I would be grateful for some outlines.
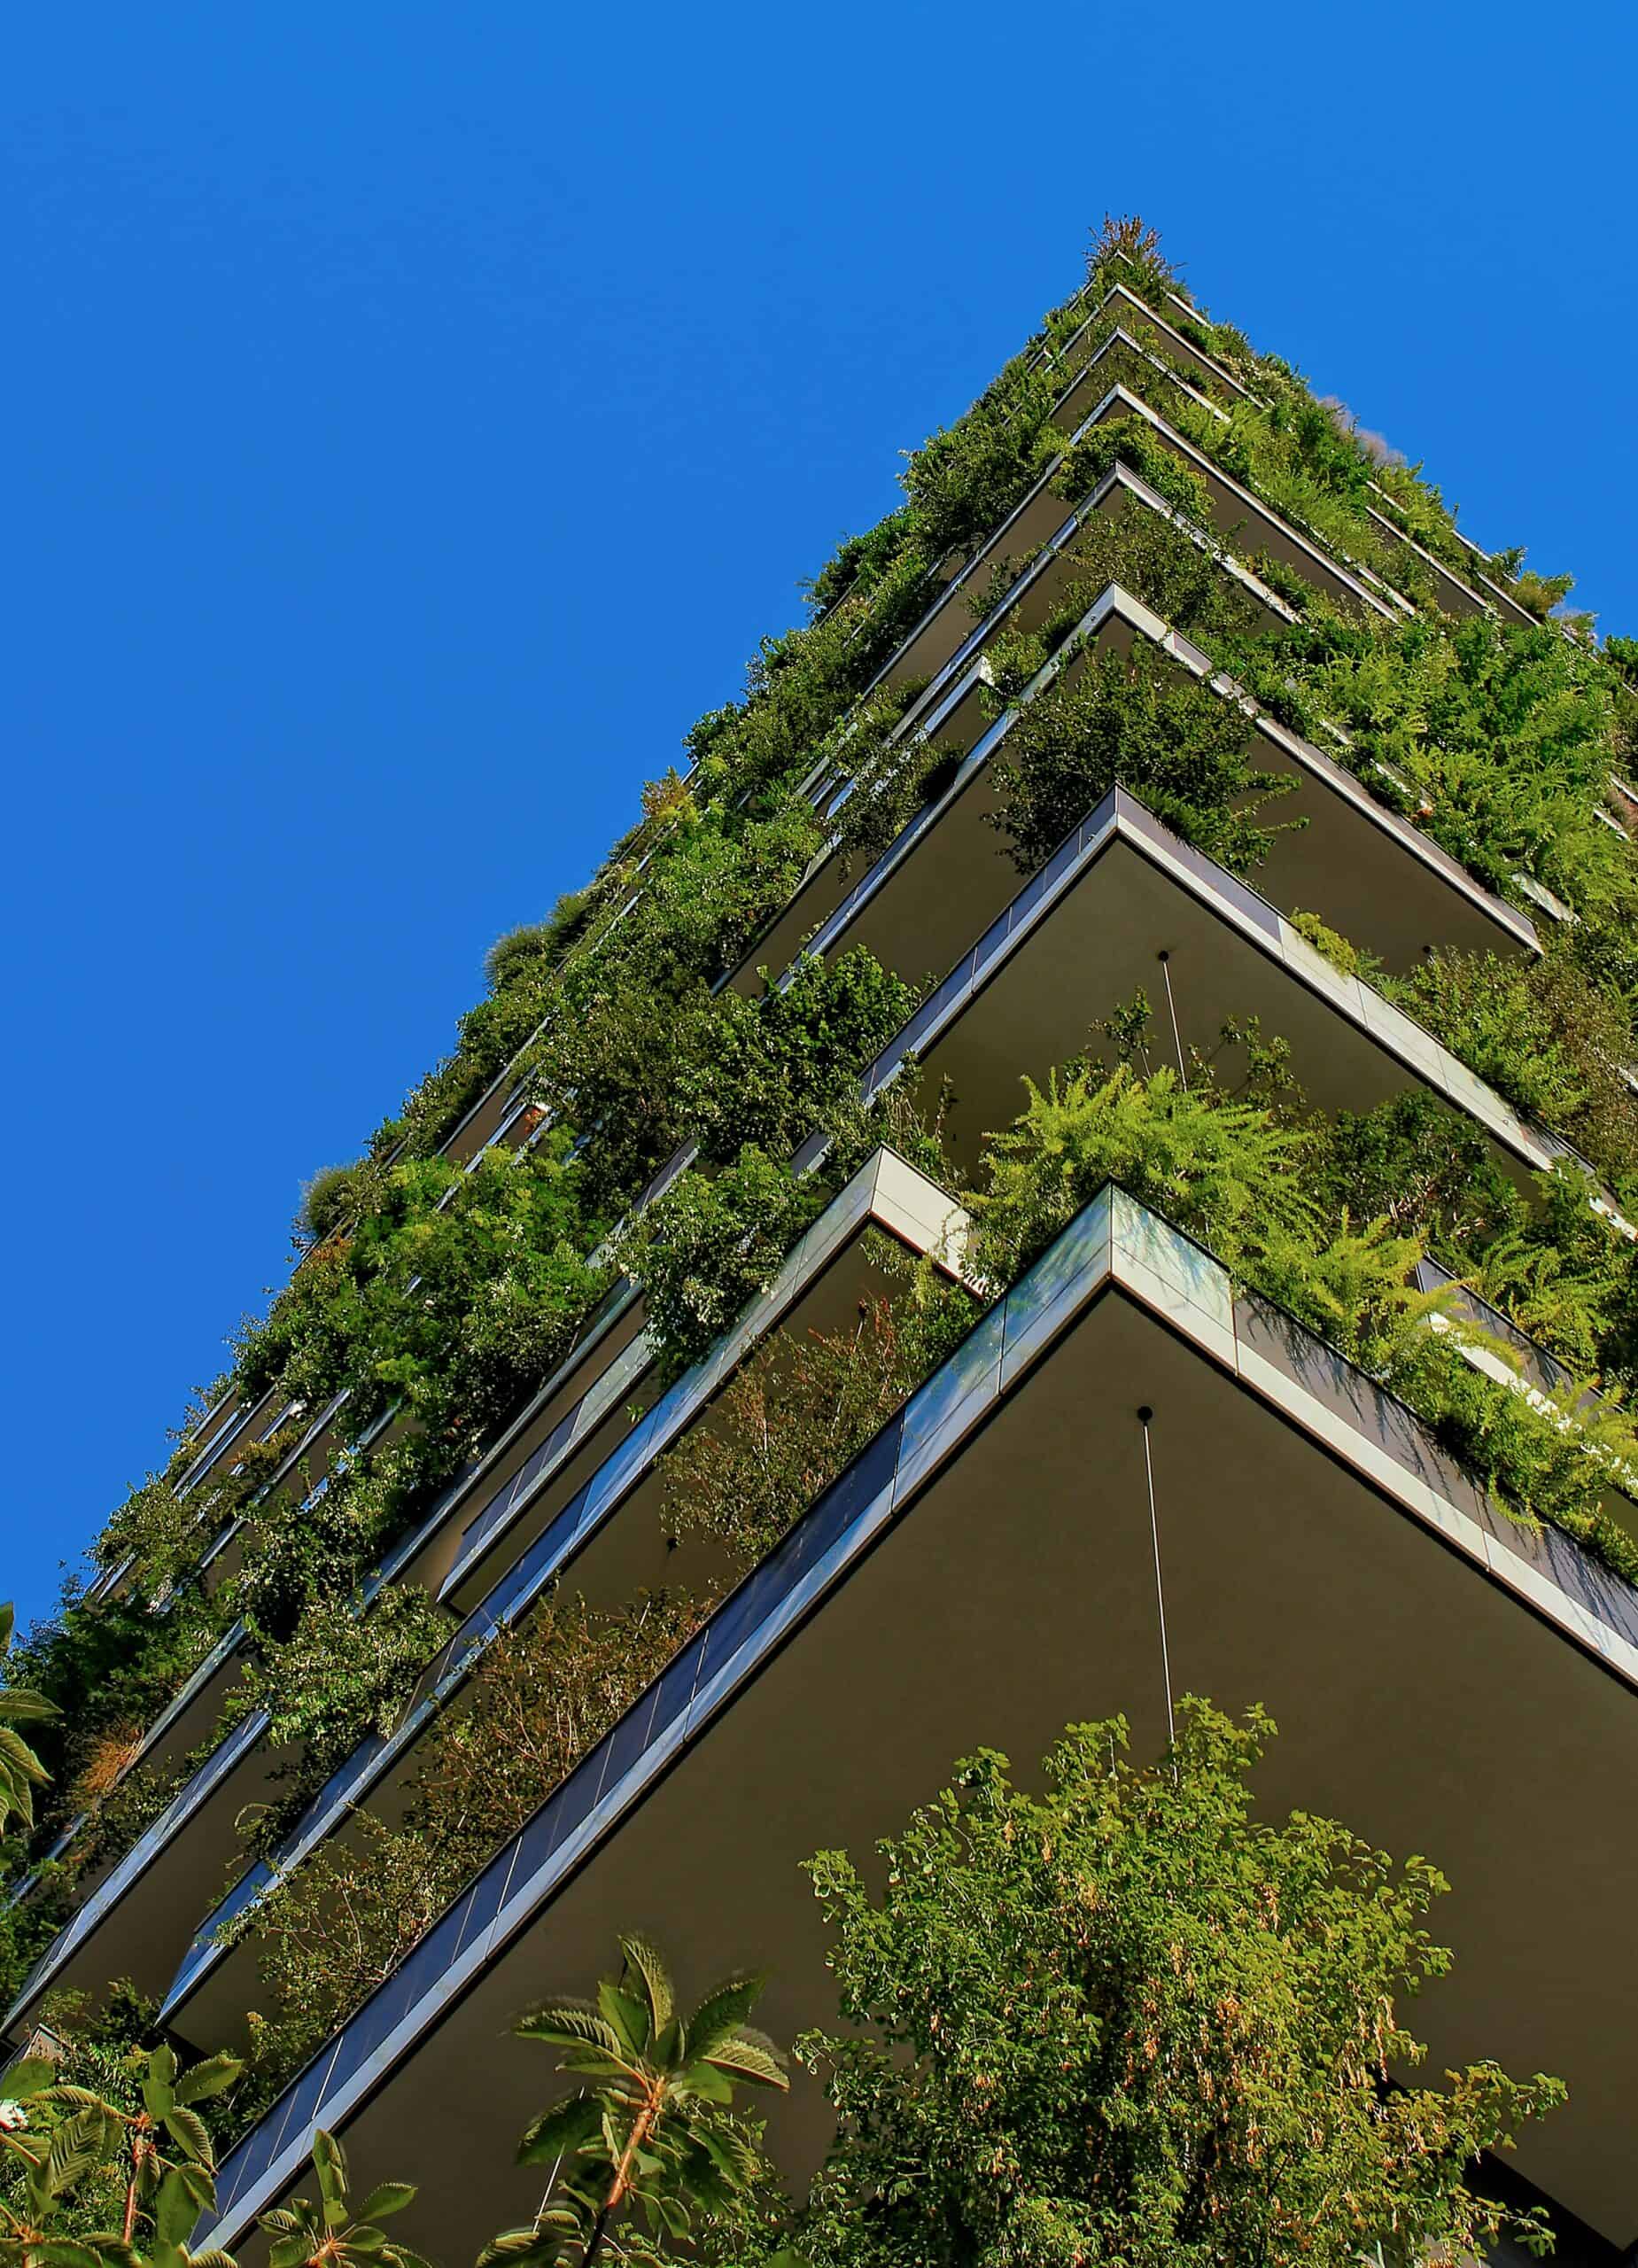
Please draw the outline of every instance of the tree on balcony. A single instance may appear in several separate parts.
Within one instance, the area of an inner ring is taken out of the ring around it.
[[[1421,1925],[1445,1883],[1424,1859],[1398,1866],[1335,1821],[1297,1813],[1277,1823],[1253,1815],[1250,1775],[1273,1728],[1256,1712],[1242,1725],[1190,1701],[1174,1749],[1146,1769],[1130,1762],[1124,1720],[1070,1728],[1046,1762],[1046,1795],[1022,1792],[993,1751],[963,1763],[949,1788],[881,1847],[886,1886],[874,1897],[843,1852],[821,1853],[810,1870],[832,1930],[842,2030],[809,2034],[797,2054],[827,2076],[839,2133],[809,2201],[799,2241],[817,2268],[935,2268],[982,2262],[1040,2268],[1218,2268],[1226,2262],[1354,2268],[1363,2256],[1395,2264],[1482,2256],[1502,2228],[1534,2247],[1544,2233],[1478,2194],[1473,2163],[1564,2096],[1552,2078],[1512,2079],[1489,2062],[1449,2074],[1442,2088],[1402,2083],[1425,2054],[1397,2008],[1450,1961]]]

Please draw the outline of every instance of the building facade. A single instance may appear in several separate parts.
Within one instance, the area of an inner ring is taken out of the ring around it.
[[[58,1807],[13,1893],[16,2043],[61,2002],[128,1977],[182,2047],[255,2058],[209,2240],[233,2248],[300,2177],[315,2125],[339,2132],[369,2182],[452,2155],[484,2177],[421,2200],[415,2242],[455,2260],[534,2201],[497,2147],[540,2107],[539,2060],[498,2044],[520,2008],[594,1977],[620,1928],[648,1930],[697,1983],[744,1962],[771,1973],[763,2020],[788,2038],[827,2006],[823,1931],[801,1861],[888,1833],[975,1746],[1037,1757],[1066,1722],[1124,1711],[1151,1753],[1182,1690],[1276,1718],[1266,1800],[1335,1814],[1388,1851],[1430,1852],[1455,1885],[1437,1921],[1457,1961],[1418,2016],[1438,2068],[1482,2056],[1564,2077],[1572,2097],[1495,2176],[1551,2204],[1565,2261],[1614,2263],[1638,2237],[1638,1985],[1626,1946],[1638,1855],[1638,1513],[1620,1394],[1638,1370],[1638,951],[1627,654],[1548,611],[1556,589],[1468,542],[1430,487],[1183,293],[1145,238],[1122,231],[965,420],[912,459],[904,507],[824,571],[804,628],[765,648],[744,700],[705,720],[590,889],[496,953],[491,998],[363,1162],[315,1191],[293,1281],[170,1467],[111,1522],[74,1629],[101,1628],[139,1716],[70,1728]],[[1083,1146],[1019,1229],[1005,1193],[1072,1120]],[[799,2084],[770,2132],[796,2172],[823,2149],[824,2103]],[[1251,1206],[1197,1146],[1205,1124],[1266,1146]],[[776,1472],[748,1437],[769,1417],[816,1437]],[[837,1385],[849,1347],[872,1392]]]

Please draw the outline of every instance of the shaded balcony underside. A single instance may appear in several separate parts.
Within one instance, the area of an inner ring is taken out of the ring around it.
[[[1409,972],[1431,948],[1513,954],[1534,950],[1534,929],[1527,918],[1485,889],[1411,823],[1380,804],[1336,760],[1267,720],[1247,718],[1247,745],[1254,765],[1292,778],[1294,788],[1266,807],[1268,821],[1280,829],[1254,880],[1266,897],[1289,910],[1309,909],[1394,973]],[[734,974],[734,988],[750,995],[759,989],[761,970],[775,975],[790,963],[811,932],[811,949],[831,954],[859,944],[912,982],[948,965],[978,927],[994,917],[1017,888],[1018,874],[995,819],[995,766],[1006,759],[1010,725],[1005,718],[966,739],[956,775],[873,866],[843,876],[838,854],[827,856]],[[1088,611],[1080,653],[1063,656],[1062,679],[1071,684],[1083,654],[1129,650],[1145,639],[1174,654],[1177,667],[1199,679],[1211,674],[1210,660],[1118,585],[1109,585]],[[929,742],[948,750],[951,740],[935,732]],[[1020,711],[1050,688],[1020,697]]]
[[[1257,1783],[1264,1807],[1332,1811],[1376,1845],[1430,1853],[1456,1885],[1435,1918],[1458,1963],[1412,2012],[1437,2070],[1481,2055],[1566,2077],[1572,2101],[1519,2153],[1525,2173],[1619,2244],[1638,2225],[1632,2168],[1638,2133],[1638,1979],[1627,1953],[1638,1820],[1617,1797],[1638,1767],[1638,1603],[1564,1545],[1547,1565],[1419,1440],[1415,1425],[1286,1320],[1242,1301],[1223,1325],[1221,1272],[1206,1262],[1170,1281],[1179,1239],[1121,1199],[1114,1252],[1090,1295],[1036,1321],[995,1372],[957,1356],[965,1402],[945,1394],[940,1424],[848,1529],[762,1645],[648,1776],[627,1776],[518,1898],[509,1890],[491,1943],[447,1971],[446,2000],[388,2038],[323,2109],[368,2182],[442,2148],[461,2163],[523,2124],[545,2099],[543,2058],[501,2039],[512,2016],[540,1996],[586,1987],[621,1928],[650,1930],[675,1953],[685,1992],[741,1961],[772,1970],[765,2018],[784,2038],[831,2010],[822,1930],[799,1862],[840,1843],[860,1857],[946,1780],[953,1758],[982,1743],[1009,1751],[1024,1777],[1064,1722],[1125,1710],[1141,1756],[1157,1749],[1165,1722],[1138,1407],[1151,1406],[1174,1680],[1232,1709],[1263,1703],[1284,1728]],[[824,2147],[826,2110],[803,2079],[770,2125],[782,2163],[801,2177]],[[262,2153],[229,2161],[218,2241],[230,2242],[286,2175]],[[480,2235],[466,2198],[444,2192],[418,2206],[413,2241],[454,2257]],[[482,2199],[485,2228],[532,2209],[531,2179],[500,2174]]]
[[[555,1550],[541,1543],[540,1566],[529,1573],[521,1609],[506,1619],[523,1620],[548,1583],[561,1578],[595,1609],[617,1610],[645,1588],[721,1589],[729,1570],[720,1548],[699,1537],[675,1538],[664,1524],[661,1461],[665,1449],[698,1425],[713,1432],[730,1430],[718,1398],[742,1363],[776,1332],[787,1342],[856,1327],[863,1303],[890,1294],[898,1280],[880,1263],[869,1231],[883,1231],[903,1252],[938,1254],[947,1230],[964,1237],[966,1223],[943,1193],[888,1151],[872,1160],[796,1247],[778,1285],[747,1310],[713,1358],[677,1382],[665,1398],[653,1441],[630,1467],[607,1511]],[[163,2009],[166,2023],[206,2052],[219,2045],[240,2046],[244,2013],[258,1998],[253,1944],[210,1947],[201,1931]],[[331,1833],[345,1834],[357,1808],[396,1827],[410,1800],[423,1739],[435,1720],[411,1706],[395,1739],[363,1744],[359,1774],[291,1845],[291,1863]],[[507,1532],[505,1550],[484,1564],[512,1568],[497,1590],[511,1590],[528,1550],[618,1452],[633,1428],[624,1406],[594,1438],[601,1456],[578,1456],[565,1465]],[[447,1679],[439,1679],[443,1655],[423,1677],[421,1689],[444,1709],[460,1710],[470,1698],[455,1641]],[[470,1582],[451,1603],[473,1604],[474,1620],[495,1610]]]
[[[955,1096],[945,1126],[961,1169],[974,1169],[986,1134],[1011,1124],[1024,1103],[1023,1076],[1036,1079],[1083,1048],[1102,1046],[1097,1025],[1141,990],[1155,1012],[1149,1036],[1151,1062],[1176,1062],[1166,981],[1184,1052],[1219,1054],[1223,1023],[1257,1015],[1264,1036],[1290,1043],[1293,1072],[1312,1104],[1330,1117],[1343,1109],[1357,1112],[1420,1084],[1472,1115],[1491,1137],[1498,1161],[1525,1190],[1555,1153],[1552,1138],[1530,1127],[1410,1019],[1356,979],[1343,977],[1253,890],[1169,834],[1135,799],[1115,789],[1056,853],[866,1075],[865,1091],[875,1092],[907,1046],[920,1055],[929,1097],[948,1076]],[[1238,1051],[1222,1058],[1232,1075]]]
[[[97,1897],[82,1907],[35,1967],[12,2012],[12,2022],[29,2015],[50,1989],[98,1989],[110,1977],[129,1976],[144,1991],[164,1990],[219,1898],[243,1849],[234,1824],[243,1807],[278,1797],[276,1774],[292,1757],[239,1731],[218,1749],[144,1838],[117,1863]],[[878,1228],[907,1252],[935,1254],[965,1224],[948,1195],[889,1151],[874,1153],[798,1243],[776,1284],[741,1317],[718,1359],[678,1383],[666,1402],[678,1411],[667,1441],[697,1422],[738,1363],[773,1328],[804,1332],[844,1327],[857,1317],[860,1302],[889,1290],[868,1233]],[[640,1584],[686,1581],[716,1572],[709,1552],[668,1554],[657,1516],[658,1488],[633,1433],[627,1395],[620,1393],[542,1480],[537,1493],[490,1536],[448,1604],[482,1621],[477,1602],[517,1562],[619,1452],[633,1471],[595,1526],[575,1532],[533,1585],[567,1566],[595,1605],[618,1605]],[[646,1406],[654,1392],[646,1359],[632,1377],[633,1398]],[[445,1658],[441,1653],[422,1682],[436,1683]],[[461,1532],[454,1517],[445,1522],[452,1549]],[[243,2017],[243,2000],[222,2021]]]

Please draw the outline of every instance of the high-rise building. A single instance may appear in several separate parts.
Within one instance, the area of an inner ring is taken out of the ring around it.
[[[368,2180],[454,2162],[473,2178],[425,2191],[415,2241],[454,2262],[534,2201],[497,2147],[541,2106],[543,2062],[504,2035],[531,2000],[589,1984],[621,1930],[648,1930],[695,1984],[747,1962],[772,1977],[760,2019],[785,2038],[827,2011],[823,1932],[802,1861],[824,1846],[867,1852],[981,1744],[1035,1759],[1066,1723],[1124,1710],[1147,1753],[1185,1690],[1276,1718],[1263,1799],[1334,1814],[1388,1851],[1429,1852],[1455,1885],[1437,1919],[1457,1959],[1417,2013],[1438,2069],[1484,2056],[1568,2080],[1569,2106],[1525,2136],[1505,2179],[1551,2206],[1566,2262],[1616,2262],[1637,2236],[1638,1491],[1619,1401],[1638,1375],[1638,886],[1634,650],[1551,610],[1562,587],[1472,545],[1420,475],[1184,295],[1140,230],[1116,229],[1087,277],[962,421],[912,460],[903,508],[824,570],[803,627],[765,646],[744,699],[704,720],[589,889],[495,951],[491,997],[361,1164],[314,1186],[299,1266],[171,1465],[110,1523],[94,1585],[42,1657],[69,1709],[42,1842],[13,1897],[15,2043],[69,1993],[128,1978],[177,2043],[257,2057],[210,2234],[234,2246],[301,2173],[315,2125],[338,2132]],[[800,2081],[770,2131],[793,2169],[822,2149],[824,2102]]]

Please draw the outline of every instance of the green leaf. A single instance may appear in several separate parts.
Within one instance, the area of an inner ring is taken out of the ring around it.
[[[182,2075],[175,2088],[175,2099],[182,2104],[191,2104],[223,2093],[242,2075],[245,2066],[241,2059],[223,2052],[201,2062]]]
[[[198,2113],[176,2102],[164,2116],[163,2124],[169,2135],[194,2162],[208,2168],[213,2168],[213,2152],[209,2134]]]
[[[715,2047],[738,2031],[760,1997],[766,1980],[762,1975],[745,1975],[729,1978],[704,1999],[687,2019],[684,2032],[686,2052],[689,2059],[714,2059]]]
[[[177,2058],[168,2047],[161,2045],[151,2051],[142,2087],[144,2106],[151,2117],[161,2121],[171,2109],[175,2101],[174,2085],[177,2070]]]
[[[389,2268],[434,2268],[434,2264],[412,2249],[394,2241],[384,2256]]]
[[[617,2034],[624,2052],[630,2057],[642,2054],[648,2044],[648,2028],[646,2007],[634,1997],[625,1992],[609,1979],[602,1979],[598,1987],[598,2003],[603,2016]]]
[[[197,2217],[195,2203],[186,2186],[175,2171],[170,2171],[161,2181],[153,2209],[154,2231],[161,2242],[174,2246],[183,2245]]]
[[[345,2152],[338,2140],[326,2130],[320,2128],[314,2131],[312,2145],[312,2159],[321,2194],[327,2207],[346,2204],[347,2171]]]
[[[300,2268],[300,2264],[308,2256],[308,2242],[305,2237],[293,2235],[282,2238],[271,2247],[268,2256],[268,2268]],[[266,2226],[265,2216],[261,2225]]]
[[[516,2161],[520,2165],[548,2163],[577,2151],[600,2130],[602,2110],[594,2095],[580,2094],[543,2114],[528,2126],[519,2145]]]
[[[748,2082],[788,2091],[789,2080],[778,2051],[764,2035],[742,2031],[710,2050],[705,2060],[720,2071]]]
[[[623,2066],[622,2042],[613,2028],[597,2009],[586,2003],[566,2002],[524,2016],[514,2025],[515,2035],[560,2047],[586,2046],[599,2050]]]
[[[170,2170],[185,2186],[194,2201],[198,2211],[205,2211],[213,2205],[215,2198],[215,2185],[211,2171],[194,2161],[188,2161],[174,2167]]]
[[[667,1967],[657,1948],[646,1937],[635,1934],[623,1937],[618,1940],[625,1962],[641,1978],[649,2002],[652,2033],[659,2034],[675,2013],[674,1990]]]
[[[378,2185],[356,2209],[356,2218],[361,2221],[379,2222],[403,2210],[412,2202],[417,2193],[416,2186],[400,2182],[386,2181]]]
[[[0,2100],[19,2102],[26,2101],[52,2085],[57,2078],[57,2067],[48,2057],[24,2058],[0,2073]]]
[[[43,2268],[104,2268],[105,2255],[84,2245],[69,2240],[49,2239],[28,2248],[28,2256],[34,2263],[43,2264]]]

